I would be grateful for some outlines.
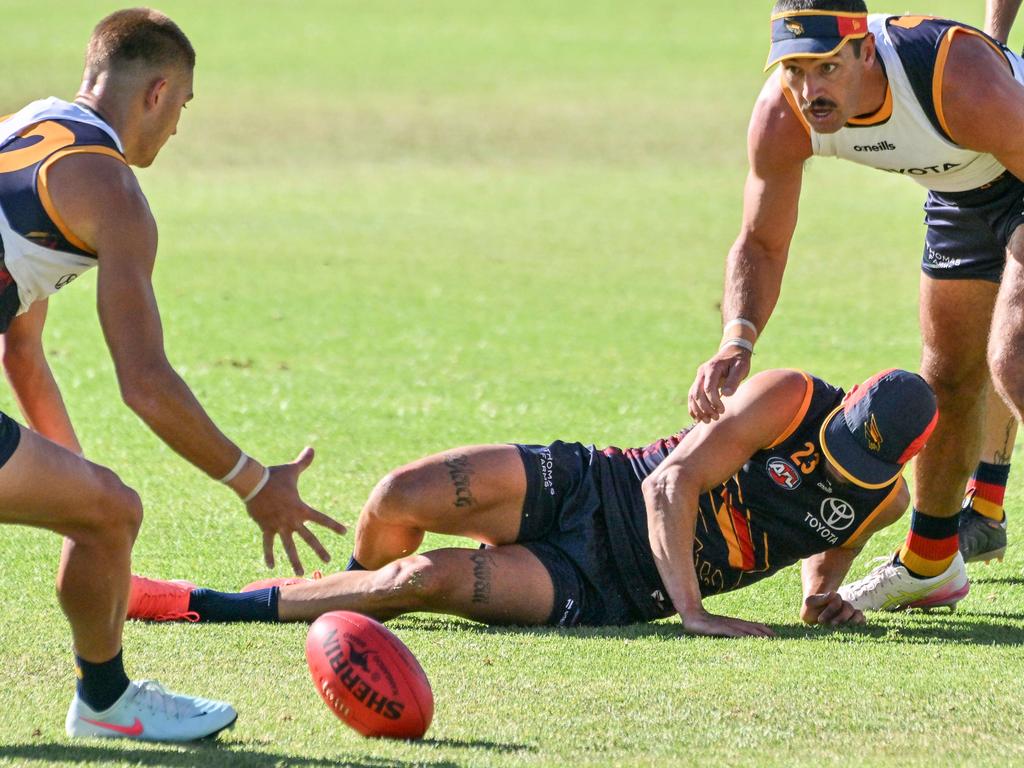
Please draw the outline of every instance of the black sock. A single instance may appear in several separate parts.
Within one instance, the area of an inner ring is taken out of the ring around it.
[[[75,659],[78,673],[77,690],[78,696],[94,711],[101,712],[110,708],[126,690],[129,684],[129,680],[123,668],[122,654],[120,650],[115,657],[105,662],[95,663],[84,660],[76,654]]]
[[[347,565],[344,571],[364,571],[368,570],[355,559],[354,556],[351,556]]]
[[[259,621],[272,622],[278,621],[278,611],[279,587],[273,587],[242,593],[226,593],[204,588],[195,589],[190,593],[189,610],[197,613],[203,622],[255,622]]]

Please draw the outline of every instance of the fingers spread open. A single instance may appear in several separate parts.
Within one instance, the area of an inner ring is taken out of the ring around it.
[[[329,562],[331,558],[330,554],[314,534],[304,526],[300,526],[296,531],[305,542],[317,555],[324,563]]]

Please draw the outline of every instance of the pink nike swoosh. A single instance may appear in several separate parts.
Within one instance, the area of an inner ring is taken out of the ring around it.
[[[138,736],[142,734],[144,729],[141,721],[137,716],[131,726],[123,726],[89,719],[82,717],[83,721],[99,727],[113,731],[126,736]]]

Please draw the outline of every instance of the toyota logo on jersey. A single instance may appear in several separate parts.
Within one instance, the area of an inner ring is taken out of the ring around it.
[[[825,525],[836,531],[842,531],[849,527],[854,520],[855,515],[853,507],[847,501],[834,497],[828,497],[822,503],[819,512],[821,518]]]
[[[781,487],[787,490],[795,490],[800,486],[802,481],[801,476],[794,466],[784,459],[779,457],[773,457],[768,460],[766,467],[769,475],[774,482]]]

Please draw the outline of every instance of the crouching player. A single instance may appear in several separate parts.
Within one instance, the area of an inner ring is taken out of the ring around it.
[[[197,588],[189,583],[133,577],[128,616],[141,619],[309,621],[330,610],[354,610],[385,620],[414,610],[452,614],[491,624],[550,625],[619,625],[680,615],[684,631],[697,635],[772,635],[763,624],[707,613],[701,598],[748,586],[803,558],[803,620],[832,625],[863,622],[863,614],[836,590],[869,535],[898,519],[909,503],[909,492],[901,476],[903,465],[922,448],[938,419],[933,393],[920,376],[900,370],[882,371],[848,393],[793,369],[765,371],[739,388],[726,415],[640,449],[603,449],[560,441],[547,445],[490,445],[461,448],[424,458],[392,472],[377,484],[361,514],[349,570],[315,580],[277,579],[255,583],[236,595]],[[414,555],[427,531],[468,537],[488,546],[478,549],[446,548]],[[968,584],[961,560],[954,579],[928,596],[928,604],[954,604],[967,593]]]

